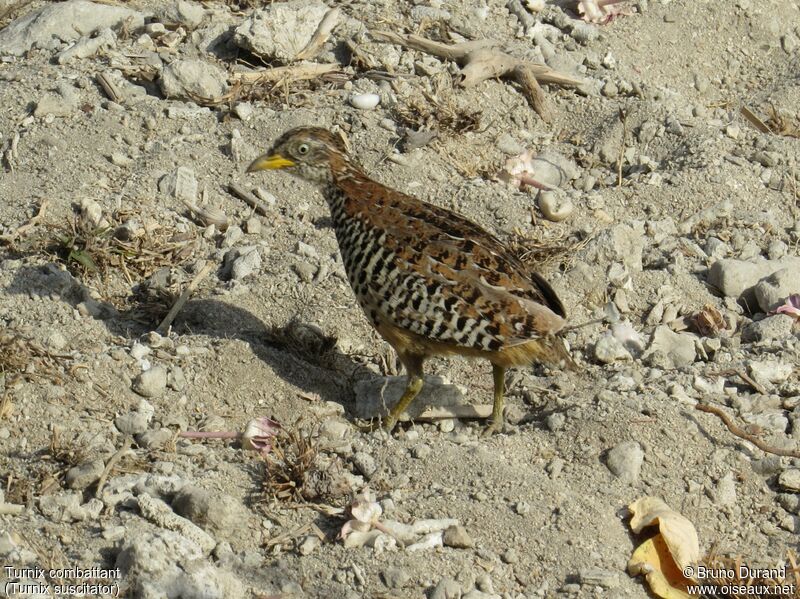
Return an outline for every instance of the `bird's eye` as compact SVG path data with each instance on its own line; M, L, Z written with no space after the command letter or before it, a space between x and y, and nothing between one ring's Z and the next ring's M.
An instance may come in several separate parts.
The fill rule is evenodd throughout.
M299 145L297 149L298 153L301 155L305 155L309 152L309 148L308 144L302 143L304 144Z

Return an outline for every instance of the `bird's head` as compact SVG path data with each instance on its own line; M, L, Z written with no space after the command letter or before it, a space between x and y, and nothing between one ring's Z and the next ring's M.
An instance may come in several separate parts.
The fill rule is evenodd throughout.
M302 127L288 130L275 141L271 150L255 159L247 168L247 173L263 170L285 169L292 174L311 182L325 184L332 180L332 167L348 161L344 142L339 136L323 128L311 127Z

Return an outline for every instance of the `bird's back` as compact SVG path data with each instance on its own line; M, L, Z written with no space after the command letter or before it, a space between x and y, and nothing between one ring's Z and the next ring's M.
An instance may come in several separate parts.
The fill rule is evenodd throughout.
M376 327L386 326L409 332L416 338L450 348L454 353L497 352L557 333L565 324L564 308L552 288L537 274L528 272L499 240L472 222L452 212L379 185L349 164L344 164L326 192L338 241L349 280L361 307Z

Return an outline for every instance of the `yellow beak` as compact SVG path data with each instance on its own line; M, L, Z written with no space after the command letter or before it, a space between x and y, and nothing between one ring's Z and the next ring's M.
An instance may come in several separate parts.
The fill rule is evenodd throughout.
M295 166L295 162L285 158L279 154L273 154L271 155L265 154L255 159L245 170L249 173L264 170L270 170L279 169L287 167Z

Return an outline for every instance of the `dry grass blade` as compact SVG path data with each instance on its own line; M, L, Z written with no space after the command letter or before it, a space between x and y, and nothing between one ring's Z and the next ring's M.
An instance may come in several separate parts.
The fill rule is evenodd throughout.
M275 499L283 501L304 501L311 498L307 486L314 469L314 465L319 451L317 439L313 431L294 427L290 429L283 428L273 439L272 451L264 455L265 473L263 484L263 493L266 499Z
M785 136L789 137L800 138L800 120L796 119L793 120L783 114L772 104L768 110L768 118L765 124L769 127L769 129L777 135Z
M97 226L76 215L65 224L55 227L56 233L45 246L57 255L67 266L78 274L98 273L106 277L111 269L119 269L131 283L130 271L142 277L147 277L161 267L179 265L187 261L198 247L194 233L176 234L166 227L146 230L131 236L117 234L123 225L122 215L116 215L109 226Z
M712 575L696 582L711 587L716 587L717 591L710 595L703 595L715 599L800 599L800 588L797 584L797 569L793 555L790 551L787 562L779 567L773 565L758 567L740 557L721 556L715 546L700 562ZM756 576L748 575L758 572Z
M580 239L568 237L564 229L552 227L535 227L525 234L517 229L508 241L508 245L513 254L525 265L533 269L542 270L547 270L558 266L567 271L574 261L579 251L589 243L591 237Z
M441 78L433 77L431 81L433 88L433 93L421 90L408 98L404 104L398 104L393 112L396 121L402 126L414 130L420 130L424 129L459 134L479 129L481 112L458 104L450 84Z
M20 378L29 380L38 377L43 377L61 383L64 369L63 362L71 357L52 353L38 343L9 328L0 327L0 374L6 377L10 381Z
M52 431L48 451L48 457L52 460L67 467L75 466L85 461L88 455L88 449L86 445L71 439L65 439L62 427L54 427Z
M264 465L264 476L258 500L262 502L279 501L289 508L301 506L314 508L321 502L328 504L341 503L352 494L351 482L346 474L341 459L337 454L324 450L319 439L318 425L307 426L298 421L293 426L281 428L277 434L271 438L272 446L271 451L261 453ZM329 505L327 509L332 512L340 513Z

